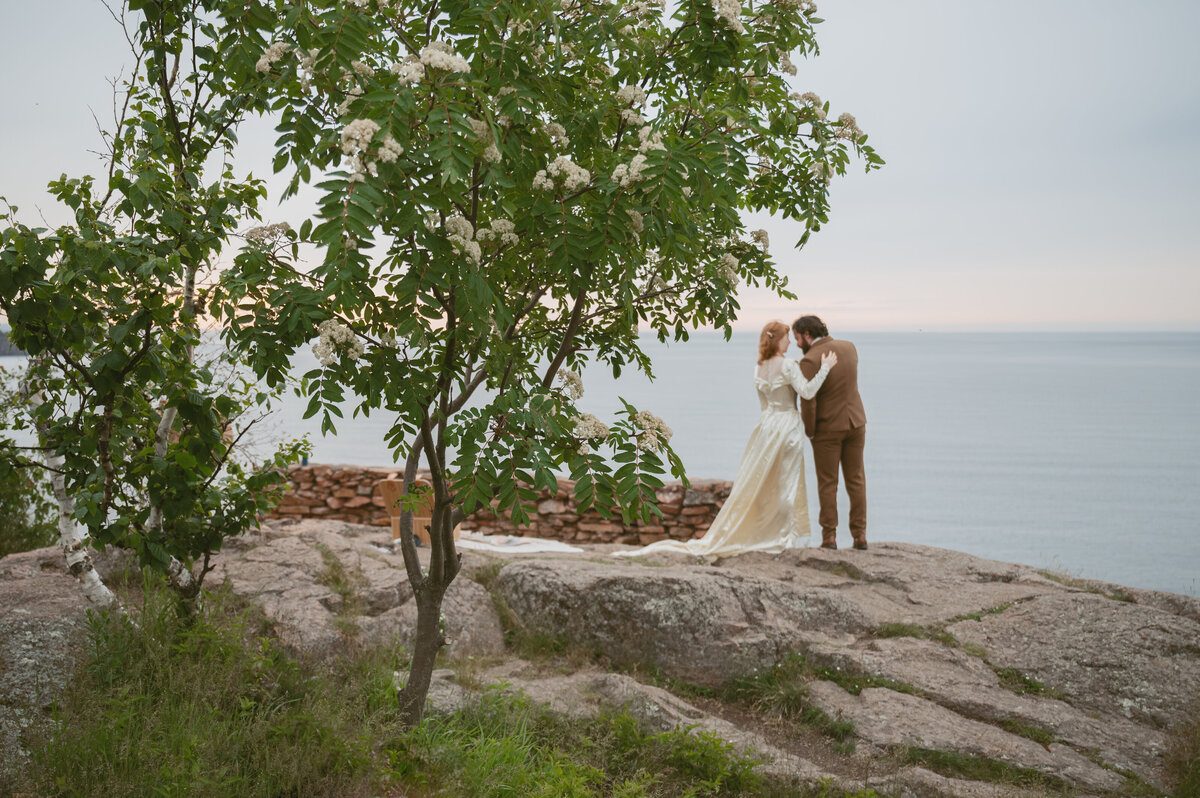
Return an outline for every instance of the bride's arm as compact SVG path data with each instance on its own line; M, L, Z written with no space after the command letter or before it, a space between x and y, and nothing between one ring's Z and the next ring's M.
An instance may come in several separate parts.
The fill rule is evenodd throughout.
M811 380L806 380L797 361L789 361L784 365L788 370L788 377L793 388L801 398L808 400L813 398L823 384L827 375L834 364L823 358L821 366Z

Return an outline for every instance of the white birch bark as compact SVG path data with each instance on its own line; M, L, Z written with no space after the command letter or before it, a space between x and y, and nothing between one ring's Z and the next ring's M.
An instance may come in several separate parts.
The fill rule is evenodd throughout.
M58 507L59 546L65 556L69 573L78 580L87 599L98 607L123 609L115 596L96 571L89 552L87 531L79 525L74 516L75 506L73 498L66 490L64 473L65 458L48 448L43 448L44 460L49 471L52 490ZM22 391L31 409L36 410L44 401L41 391L33 391L27 381ZM39 443L44 447L46 443L45 424L38 424ZM38 364L36 357L30 361L29 375Z
M74 499L67 493L62 469L65 464L64 458L47 450L44 458L50 471L51 485L58 507L59 546L65 555L69 573L78 580L87 599L101 608L119 606L117 599L95 570L88 548L88 534L74 519Z

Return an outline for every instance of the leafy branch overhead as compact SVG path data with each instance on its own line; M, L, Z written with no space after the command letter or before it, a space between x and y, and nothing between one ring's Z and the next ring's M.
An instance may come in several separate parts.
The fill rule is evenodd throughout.
M518 515L522 486L550 485L556 466L567 466L587 501L589 486L640 507L639 493L613 479L599 443L646 475L663 472L660 457L637 445L641 427L601 440L576 436L573 399L554 379L563 367L579 373L588 362L652 371L636 335L639 329L682 340L694 326L728 327L738 310L735 290L742 280L789 295L771 257L765 232L744 230L742 211L768 210L800 222L802 241L828 218L828 183L857 153L870 169L881 163L850 115L831 120L826 102L791 87L792 57L815 53L813 6L806 2L777 2L742 11L735 3L685 2L667 16L660 5L588 3L363 2L289 4L278 26L263 29L253 68L272 82L262 108L278 115L276 169L289 174L291 191L312 180L320 193L318 214L282 241L308 241L320 247L320 262L308 271L284 247L252 246L239 256L238 274L225 283L233 337L252 347L261 374L282 375L280 340L292 351L309 340L322 322L321 368L307 375L311 410L335 430L336 404L351 392L361 398L360 410L395 413L390 443L402 459L427 425L436 460L453 441L458 460L441 463L464 510L494 499ZM461 399L486 387L487 403L467 412Z

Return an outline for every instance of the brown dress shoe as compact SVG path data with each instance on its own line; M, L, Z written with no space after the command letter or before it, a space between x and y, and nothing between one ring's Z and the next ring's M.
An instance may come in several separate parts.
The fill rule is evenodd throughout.
M858 541L854 542L853 547L856 550L868 550L868 544L865 540L863 541Z
M825 549L832 549L836 550L838 545L834 542L823 542L820 546L820 548Z

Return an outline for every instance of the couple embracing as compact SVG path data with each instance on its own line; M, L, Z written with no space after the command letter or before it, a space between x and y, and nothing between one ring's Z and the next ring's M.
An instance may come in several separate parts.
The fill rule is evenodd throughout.
M810 526L804 468L804 436L810 437L818 486L823 548L836 548L838 473L842 471L850 501L849 527L855 549L866 549L866 494L863 456L866 418L858 388L858 355L853 343L832 338L823 322L817 316L801 316L790 329L780 321L769 322L762 330L754 379L762 413L748 443L728 499L703 538L687 541L663 540L637 550L616 552L628 556L659 551L677 551L701 555L729 555L751 551L772 552L807 545ZM793 336L804 357L798 361L785 356Z

